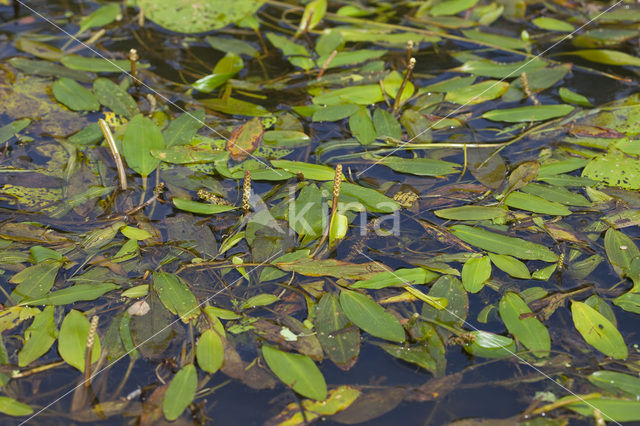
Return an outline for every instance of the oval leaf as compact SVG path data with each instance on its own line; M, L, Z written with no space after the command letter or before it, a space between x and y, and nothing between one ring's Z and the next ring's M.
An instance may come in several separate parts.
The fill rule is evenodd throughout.
M401 342L405 340L405 333L403 327L395 317L379 305L372 299L365 295L354 291L342 290L340 296L340 303L347 317L360 328L373 336L392 341Z
M262 345L262 354L268 366L279 379L286 385L290 387L296 392L308 398L319 400L325 400L327 393L327 389L325 380L322 374L314 362L308 357L304 355L284 352L267 345Z

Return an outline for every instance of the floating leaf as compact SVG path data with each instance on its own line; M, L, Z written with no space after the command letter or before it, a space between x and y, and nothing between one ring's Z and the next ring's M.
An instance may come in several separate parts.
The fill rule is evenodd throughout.
M466 290L472 293L477 293L483 288L485 283L491 276L491 263L489 257L485 256L480 257L471 257L464 263L461 274L462 282L465 289Z
M640 257L640 251L631 238L622 232L611 228L605 233L604 243L606 252L610 262L619 275L624 276L630 272L632 263L636 258Z
M341 120L350 116L363 108L357 105L358 104L349 103L341 104L330 105L319 109L314 112L312 118L313 122L324 121L336 121Z
M241 71L244 65L242 60L237 54L229 53L220 59L214 68L213 73L199 79L193 83L193 87L197 90L203 93L210 93L218 87L222 85Z
M587 343L606 355L616 359L626 359L628 356L628 350L622 336L615 326L599 312L585 303L581 302L573 301L571 305L571 310L574 324Z
M269 116L272 114L262 106L249 102L233 98L227 98L223 99L205 99L201 100L202 105L210 109L231 115L262 117Z
M317 105L334 105L348 103L352 103L362 105L368 105L377 103L385 99L379 84L372 85L366 85L345 87L337 89L329 90L314 97L312 102Z
M167 148L176 145L185 145L189 143L196 134L199 129L204 125L205 113L203 109L199 109L192 112L185 112L175 119L171 121L167 129L163 133Z
M532 20L531 22L536 26L542 29L551 31L570 32L574 30L574 26L568 22L548 17L540 17Z
M379 289L391 286L401 286L407 284L421 285L431 281L439 276L438 274L423 268L403 269L405 268L394 271L388 271L382 272L366 280L357 281L349 287L356 288Z
M620 51L604 49L591 49L587 50L582 50L561 52L562 55L572 55L581 57L590 61L609 65L628 66L640 66L640 58L628 54Z
M640 189L640 165L635 157L625 155L619 152L614 151L607 154L596 156L583 168L582 176L605 184L611 186L634 190Z
M111 3L97 9L81 19L79 33L86 31L87 29L101 27L105 26L116 20L116 19L120 13L120 4L116 3Z
M452 70L455 71L469 73L478 76L482 76L496 78L501 78L518 77L524 72L528 73L533 70L543 68L548 64L544 61L539 59L531 60L529 59L522 61L506 63L500 63L484 59L479 60L473 60L466 62L461 66Z
M429 13L434 17L446 15L453 15L457 14L474 6L479 0L448 0L437 4L430 9Z
M197 388L198 380L196 370L194 364L187 364L178 371L171 381L165 393L162 403L162 409L167 420L172 421L178 418L193 400Z
M422 313L425 317L445 323L461 326L463 325L468 314L469 306L469 302L468 295L464 288L462 283L455 277L451 275L442 275L432 286L428 295L435 303L425 303L422 309Z
M261 141L264 131L261 120L257 117L234 129L227 141L226 148L229 152L232 158L237 161L242 161L256 149Z
M405 333L403 327L395 317L367 296L354 291L342 290L340 294L340 303L347 317L360 328L373 336L392 341L401 342L405 340Z
M198 303L195 297L186 284L180 277L174 274L161 272L153 272L153 288L158 295L164 306L171 312L178 315L183 322L187 323L192 319L197 317L200 313Z
M500 255L489 253L490 258L492 263L497 267L511 276L515 278L526 279L530 279L531 276L526 265L522 262L511 256L505 255Z
M110 283L103 283L101 284L79 284L52 292L43 297L23 300L19 303L22 305L29 305L33 306L44 305L64 305L74 303L78 301L88 301L96 299L110 291L119 288L118 285Z
M588 379L592 384L609 391L617 392L621 391L637 398L640 396L640 378L635 376L614 371L596 371L589 376Z
M33 322L25 332L25 343L18 355L18 362L20 367L25 367L43 355L47 353L57 338L54 320L54 310L53 306L47 306L43 311L35 315Z
M490 358L506 358L514 355L516 351L515 341L511 338L484 331L477 330L469 333L473 340L472 343L464 345L464 349L469 353L475 356Z
M584 402L578 402L567 405L565 407L586 416L595 417L593 412L597 409L605 420L619 422L635 422L640 421L640 403L637 399L631 400L603 397L599 398L589 398ZM557 400L558 403L563 402L563 399L568 398L576 399L573 395Z
M138 114L139 114L139 109L134 99L123 88L107 78L100 77L94 81L93 88L95 94L99 102L115 113L126 117L131 118Z
M156 169L160 161L153 157L150 151L153 149L160 149L164 148L165 144L163 136L157 125L151 120L138 113L128 124L122 143L122 151L128 165L143 177L146 177Z
M52 91L57 100L72 110L77 111L94 111L98 110L100 106L97 99L90 91L73 80L69 78L64 77L53 83Z
M545 357L549 355L550 347L550 339L549 334L545 326L536 318L532 316L523 319L520 315L532 313L524 301L515 293L511 292L507 292L502 298L499 303L499 308L500 316L505 324L510 333L514 335L525 347L532 351L535 356L540 357Z
M304 355L284 352L268 345L262 345L262 354L268 366L281 381L286 385L290 387L296 392L308 398L319 400L324 400L327 395L326 383L322 374L314 362L308 357Z
M196 355L199 367L210 374L214 373L222 366L224 359L224 346L222 340L216 331L208 329L203 332L198 341L196 348Z
M10 282L18 285L12 293L12 298L15 302L19 302L25 299L32 299L39 298L48 293L53 286L56 277L61 266L61 261L48 260L27 268L14 275L9 281Z
M393 356L404 361L415 364L435 374L437 367L437 362L429 353L425 346L400 346L388 343L376 342L375 344Z
M83 372L85 368L85 358L88 334L90 327L89 321L85 318L84 314L76 310L71 310L65 317L60 327L58 338L58 350L63 360L68 364ZM100 339L96 334L91 355L91 363L97 362L100 357L101 351Z
M25 416L33 414L34 410L30 406L20 402L12 398L4 396L0 396L0 412L12 416Z
M376 107L373 114L373 121L376 133L378 138L390 137L396 140L401 140L402 136L402 129L400 124L392 114L385 110Z
M180 33L192 33L207 32L218 29L239 21L253 14L263 3L258 0L237 0L230 2L223 0L207 0L201 1L196 8L191 0L140 0L136 3L144 12L146 18L169 30Z
M558 259L557 255L546 247L542 245L518 238L502 235L479 228L475 228L465 225L455 225L450 228L452 233L457 237L470 244L498 254L504 254L527 260L541 260L549 262L554 262Z
M150 152L152 156L164 162L174 164L208 163L214 162L226 159L228 152L221 150L217 150L203 149L191 146L177 146L159 149L151 149Z
M361 144L366 145L371 143L376 139L377 135L369 110L365 108L362 108L349 117L349 128L352 134Z
M515 191L508 195L505 199L505 204L510 207L542 214L562 216L566 216L572 213L567 207L557 202L548 200L533 194L524 193L519 191Z
M454 220L488 220L502 218L507 214L507 210L499 207L477 206L463 206L459 207L455 207L433 211L437 216L445 219Z
M459 165L455 163L439 160L427 158L418 158L408 159L392 156L390 156L383 159L380 163L398 172L404 173L408 173L420 176L441 176L458 172Z
M271 160L271 163L274 167L282 169L295 175L301 173L305 179L328 181L333 181L335 173L333 169L327 166L322 165L286 160Z
M539 121L565 116L566 115L573 111L574 107L567 105L532 105L534 106L517 107L515 108L490 110L482 115L482 118L494 121L502 121L511 123Z
M589 100L584 96L564 87L559 89L559 94L561 98L564 102L581 106L589 107L593 106Z
M306 5L300 22L297 30L295 35L299 35L305 32L312 30L321 21L324 16L326 12L327 6L327 0L314 0Z
M323 349L329 358L339 367L344 370L348 370L355 362L359 354L360 348L360 337L359 330L355 327L349 327L349 321L340 305L338 296L327 292L320 300L318 304L314 324L318 332L318 339Z
M259 294L250 298L242 305L241 304L241 309L245 309L263 306L267 306L274 303L280 299L275 295L263 293L264 294Z
M212 36L208 36L204 39L215 49L230 53L234 53L237 55L246 55L252 57L257 57L259 53L249 42L235 38L231 38Z
M400 204L394 200L373 189L345 182L341 186L341 192L339 198L339 202L343 209L353 209L361 212L363 205L368 211L390 213L400 209ZM325 188L329 189L329 185L325 183Z
M77 55L66 55L60 60L63 65L73 70L78 70L96 72L107 72L116 73L129 72L131 67L129 60L108 59L88 57ZM148 68L149 64L138 63L137 68Z
M345 278L357 280L360 279L366 279L380 272L387 271L377 263L373 262L365 263L351 263L334 259L327 259L319 260L308 258L303 258L289 262L276 262L274 265L283 270L296 272L303 275L314 276L332 276L338 278Z
M477 104L498 98L509 88L509 83L501 81L487 80L480 83L447 92L445 99L447 101L465 105L472 104Z
M27 118L24 119L16 120L0 128L0 143L4 143L25 128L31 123L31 120Z
M472 40L478 41L510 49L517 49L524 50L527 46L529 44L520 38L509 37L497 34L475 30L461 30L464 36Z

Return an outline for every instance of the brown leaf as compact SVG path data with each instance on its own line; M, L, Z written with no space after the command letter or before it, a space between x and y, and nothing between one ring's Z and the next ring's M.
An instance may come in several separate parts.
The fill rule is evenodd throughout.
M261 142L264 131L260 118L256 117L233 130L230 137L227 141L226 148L229 152L232 158L237 161L242 161L256 149Z

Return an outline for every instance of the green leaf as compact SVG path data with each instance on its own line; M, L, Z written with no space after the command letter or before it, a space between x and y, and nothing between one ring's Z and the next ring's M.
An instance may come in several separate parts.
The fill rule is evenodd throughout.
M193 364L187 364L178 371L171 381L164 395L162 406L162 410L167 420L172 421L177 419L194 399L197 388L198 380L196 369Z
M276 262L275 266L285 271L292 271L303 275L312 276L330 276L355 280L370 278L377 273L387 271L376 262L360 263L351 263L334 259L321 259L303 258L292 261L282 262Z
M518 191L514 191L505 198L505 204L510 207L533 212L536 213L560 216L569 216L572 212L567 207L557 202L548 200L539 196Z
M529 260L541 260L549 262L557 262L558 256L545 246L518 238L506 236L488 231L481 228L475 228L465 225L454 225L450 229L455 236L467 243L494 253L510 255L520 259Z
M99 109L100 105L94 95L90 91L73 80L68 78L62 78L53 83L52 91L57 100L72 110L77 111L95 111Z
M519 191L535 195L549 201L551 201L567 205L576 206L591 206L591 203L583 196L570 191L564 187L547 185L536 183L529 183Z
M507 214L507 210L499 207L477 206L463 206L444 209L433 211L437 216L445 219L454 220L489 220L501 218Z
M616 359L626 359L628 356L628 350L621 334L612 323L596 310L585 303L581 302L573 301L571 305L571 310L574 324L587 343L606 355Z
M233 24L251 16L263 5L262 1L256 0L235 0L231 2L224 0L203 0L195 6L192 0L137 0L137 4L144 12L146 18L167 29L179 33L194 33L207 32Z
M539 59L533 60L529 59L517 62L501 63L496 62L485 59L473 60L466 62L461 66L453 69L455 71L472 74L478 76L482 76L502 79L503 78L516 77L520 76L523 72L528 73L537 69L543 68L548 64L544 61Z
M362 205L368 210L374 212L378 212L391 213L401 208L399 203L374 189L368 188L358 185L344 182L341 186L341 192L339 197L339 201L344 209L353 209L357 211L362 211ZM327 190L330 190L330 184L328 183L324 185Z
M12 293L12 299L17 303L25 299L33 299L42 297L49 292L53 285L61 265L60 261L48 260L26 268L15 275L8 281L18 285Z
M131 68L130 61L123 59L122 60L85 57L78 55L66 55L60 60L62 64L68 68L75 70L98 72L107 72L116 73L129 72ZM148 68L150 65L137 62L136 66L140 69Z
M27 118L23 118L25 119L16 120L0 128L0 143L4 143L25 128L31 123L31 119Z
M43 311L35 315L33 322L25 332L25 343L18 355L18 363L20 367L25 367L43 355L47 353L57 338L54 320L54 310L53 306L47 306Z
M299 236L303 236L307 235L314 238L321 236L326 225L326 218L324 214L326 200L324 198L321 190L314 184L309 184L302 189L295 201L289 205L288 215L289 225Z
M479 0L445 0L435 5L429 12L433 17L442 16L453 15L457 14L474 6Z
M349 327L349 321L340 305L337 294L325 293L320 300L317 306L314 324L318 334L318 339L323 349L329 358L339 367L345 370L349 369L355 362L359 354L360 348L360 335L359 330L355 327Z
M409 347L379 342L375 342L375 345L380 347L388 353L393 356L404 361L415 364L435 374L437 367L437 362L430 354L425 346L411 346Z
M635 313L640 315L640 293L630 291L620 296L613 300L613 303L626 311Z
M640 251L631 238L625 234L610 227L605 234L604 240L606 253L609 260L618 274L625 277L631 269L632 261L640 256Z
M80 23L79 33L83 32L90 28L102 27L107 25L116 20L120 12L120 3L111 3L99 8L83 18Z
M315 67L315 62L311 59L310 54L303 45L293 42L287 37L269 32L271 33L267 33L267 38L274 46L283 51L284 54L292 65L297 66L305 70L308 70Z
M566 55L571 55L578 56L593 62L610 65L627 66L640 66L640 58L628 54L620 51L604 49L589 49L587 50L582 50L563 52L559 54Z
M328 181L333 181L335 173L333 169L328 166L287 160L271 160L272 166L279 169L282 169L295 175L301 173L305 179Z
M84 314L76 310L71 310L65 317L61 325L58 337L58 350L63 360L68 364L83 372L85 367L85 358L87 341L90 325L89 321L85 318ZM100 357L101 351L100 338L96 334L91 355L91 364L97 362Z
M247 309L256 307L267 306L276 302L280 300L277 296L272 294L263 293L254 296L250 298L245 302L241 305L241 309Z
M501 81L491 80L487 80L480 83L447 92L445 99L446 101L466 105L472 105L481 103L501 97L509 87L509 83Z
M375 104L385 99L379 84L371 84L373 85L350 86L326 91L314 97L312 101L317 105L335 105L339 104L352 103L360 105L366 105Z
M499 311L502 319L510 333L515 337L527 348L532 351L535 356L540 357L545 357L549 355L550 347L550 339L549 334L546 328L536 317L532 316L522 319L520 318L522 314L529 314L531 311L524 301L515 293L511 292L507 292L502 298L499 303Z
M238 55L246 55L252 57L257 57L259 53L249 42L235 38L231 38L212 36L208 36L204 39L215 49L230 53L234 53Z
M369 49L360 49L353 51L341 51L336 54L328 65L327 69L335 68L347 65L355 65L372 59L376 59L386 54L387 50L375 49L377 50ZM318 64L323 65L329 58L330 52L321 56L316 59Z
M236 209L232 206L218 204L202 203L190 200L183 199L179 198L173 198L172 201L177 208L193 213L206 215L210 215L224 212Z
M314 362L308 357L304 355L284 352L268 345L262 345L262 354L268 366L279 379L286 385L290 387L296 392L305 397L317 400L324 400L327 395L326 383L322 374Z
M157 125L151 120L138 113L128 124L122 142L122 151L127 163L132 169L145 178L158 167L159 160L153 157L150 152L153 149L160 149L164 148L165 144L163 136Z
M459 165L455 163L439 160L427 158L416 158L408 159L392 156L390 156L383 159L380 163L400 173L407 173L422 176L441 176L458 172Z
M202 109L198 109L192 112L185 112L175 119L171 121L167 129L163 133L167 148L176 145L185 145L189 143L204 124L205 116L205 111Z
M174 274L161 272L153 272L153 287L165 307L171 312L180 316L180 318L184 323L188 323L192 319L197 317L200 313L198 303L195 297L186 284L180 277Z
M164 162L172 164L210 163L226 159L229 151L221 150L201 149L201 148L190 146L183 146L179 145L166 148L158 149L151 149L150 152L152 156Z
M584 96L577 93L565 87L561 87L559 90L559 94L561 98L564 102L581 106L589 107L593 106L591 102Z
M565 116L566 115L573 111L574 107L562 104L560 105L537 105L504 109L497 109L491 110L483 114L482 118L494 121L502 121L511 123L539 121Z
M401 86L404 79L403 75L396 71L393 71L384 78L383 83L384 89L386 94L393 99L395 99ZM400 102L403 103L409 100L413 95L415 91L415 86L408 80L402 92Z
M501 35L475 30L461 30L464 36L472 40L478 41L499 46L503 48L518 50L518 49L522 50L526 49L528 43L520 38L509 37Z
M514 340L508 337L499 335L492 333L478 330L469 333L472 337L473 343L464 345L464 349L472 355L487 358L506 358L514 355L516 351L516 345Z
M340 294L340 301L342 308L349 320L362 329L373 336L392 341L401 342L405 340L405 333L403 327L395 317L379 305L372 299L365 295L354 291L342 290Z
M327 0L314 0L306 5L303 15L300 21L296 35L300 35L304 32L312 30L321 21L324 16L326 12L327 6Z
M152 237L151 233L143 229L138 228L133 226L126 226L122 228L121 227L120 231L123 235L129 239L134 240L141 241Z
M28 405L22 403L12 398L4 396L0 396L0 412L12 416L25 416L33 414L34 410Z
M605 184L609 186L627 189L636 190L640 189L640 164L637 160L636 156L628 156L616 151L594 157L583 169L582 176Z
M366 108L362 108L358 111L349 117L349 128L352 134L361 144L366 145L371 143L376 139L377 135L369 110Z
M485 283L491 276L491 263L489 257L485 256L480 257L471 257L464 263L461 274L462 282L465 289L466 290L472 293L477 293L483 288Z
M530 279L531 276L525 264L512 256L489 253L490 258L492 263L497 267L511 276L516 278L525 279Z
M422 310L422 315L427 318L453 325L462 326L467 318L469 307L469 302L468 295L459 279L451 275L442 275L432 286L428 295L435 303L424 303Z
M220 59L214 68L213 73L199 79L193 83L193 87L197 90L203 93L210 93L218 87L222 85L241 71L244 65L242 59L237 55L233 53L228 53L221 59Z
M602 397L600 398L591 398L587 399L588 404L582 402L566 405L566 407L585 416L594 417L594 409L599 410L603 418L608 421L625 422L635 422L640 421L640 401L636 400L630 400ZM571 395L565 398L576 399ZM564 398L560 398L557 402L562 402Z
M311 139L308 135L303 132L291 130L273 130L264 132L263 137L263 143L268 144L284 147L294 147L308 144Z
M531 22L537 27L542 29L551 31L570 32L574 30L574 26L566 21L560 20L554 18L546 17L540 17L532 20Z
M213 374L222 366L224 359L224 346L221 338L213 329L208 329L203 332L198 341L196 348L196 355L199 367L209 373Z
M93 90L99 102L106 107L115 113L130 118L134 117L139 111L137 104L131 95L124 89L112 81L106 78L100 77L94 81Z
M354 288L379 289L391 286L401 286L405 284L421 285L431 281L438 277L439 275L433 272L423 268L403 269L405 268L394 271L387 271L379 273L368 279L355 282L349 287Z
M396 118L389 112L380 108L375 108L373 115L373 121L376 133L378 138L390 137L396 140L401 140L402 136L402 129L400 124Z
M323 121L328 121L332 122L341 120L350 116L363 108L358 105L351 103L346 103L344 104L340 104L330 105L326 107L319 109L314 112L312 117L312 121L316 122Z
M640 397L640 377L613 371L597 371L588 376L588 380L593 384L608 391L617 392L622 391L636 398Z
M50 293L43 297L23 300L19 305L28 305L32 306L45 305L64 305L80 301L88 301L96 299L110 291L119 288L118 284L104 283L102 284L78 284Z
M259 117L271 116L270 112L262 106L250 102L228 97L224 99L205 99L201 100L202 105L210 109L227 114L232 115Z

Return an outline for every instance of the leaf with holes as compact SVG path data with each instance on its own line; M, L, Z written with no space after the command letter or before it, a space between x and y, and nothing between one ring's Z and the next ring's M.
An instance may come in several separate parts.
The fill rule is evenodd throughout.
M626 359L628 356L628 350L623 338L617 328L606 318L599 312L585 303L574 301L571 306L571 310L574 324L587 343L606 355L616 359Z

